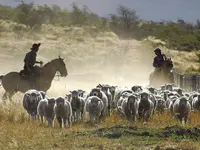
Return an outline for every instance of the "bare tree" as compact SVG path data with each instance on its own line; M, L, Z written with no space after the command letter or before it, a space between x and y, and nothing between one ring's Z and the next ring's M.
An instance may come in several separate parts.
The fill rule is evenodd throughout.
M129 29L130 28L132 23L138 20L139 16L137 15L135 10L133 9L131 9L125 6L119 5L118 9L117 10L119 16L122 23L124 24L125 28Z

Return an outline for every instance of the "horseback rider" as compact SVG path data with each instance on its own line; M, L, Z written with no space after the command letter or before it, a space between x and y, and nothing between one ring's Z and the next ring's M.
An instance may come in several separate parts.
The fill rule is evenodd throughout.
M37 62L37 64L41 64L42 66L43 62L42 61L38 62L37 60L36 62L37 53L41 44L41 43L37 44L33 44L30 52L27 53L25 57L24 62L25 63L24 66L24 70L30 75L34 73L37 74L38 72L38 68L37 70L35 66L34 66Z
M156 55L156 57L154 59L153 63L153 67L155 67L155 72L156 74L160 73L161 70L163 66L165 59L166 61L166 56L165 55L161 53L161 49L160 48L156 48L154 51Z
M33 75L34 77L30 79L33 79L34 81L32 82L35 82L35 78L38 76L39 76L40 72L40 70L38 66L35 66L35 64L39 64L42 65L43 63L42 61L38 62L40 61L36 61L37 53L41 44L41 43L36 44L35 42L32 46L31 50L30 48L31 51L27 53L24 59L24 68L25 74L32 77Z
M153 67L157 68L161 68L162 67L164 62L166 58L166 56L165 55L161 53L161 49L160 48L156 48L154 51L156 55L156 57L154 59L153 63Z

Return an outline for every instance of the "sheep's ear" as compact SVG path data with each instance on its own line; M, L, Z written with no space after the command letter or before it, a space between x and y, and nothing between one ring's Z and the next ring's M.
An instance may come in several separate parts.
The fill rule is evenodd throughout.
M100 84L98 84L97 87L101 88L104 87Z

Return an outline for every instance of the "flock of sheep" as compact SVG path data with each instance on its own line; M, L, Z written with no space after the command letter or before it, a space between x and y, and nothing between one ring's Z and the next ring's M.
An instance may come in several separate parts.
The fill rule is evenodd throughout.
M170 111L173 116L181 122L184 121L186 124L190 110L198 111L200 108L200 93L196 92L185 92L181 89L171 84L162 85L158 90L153 87L144 87L136 85L130 88L124 87L120 87L107 85L103 85L99 84L95 88L91 89L88 93L82 90L74 90L69 92L71 93L63 97L52 98L48 97L46 93L42 91L38 91L33 89L26 92L23 97L23 105L26 110L30 116L34 119L40 119L44 124L44 118L52 128L54 125L54 119L55 117L61 127L67 127L67 126L71 127L72 123L78 121L84 121L87 112L89 114L90 122L94 124L96 123L98 124L108 116L115 110L119 111L120 116L124 117L130 121L141 121L148 122L148 121L156 111L162 112L166 111Z

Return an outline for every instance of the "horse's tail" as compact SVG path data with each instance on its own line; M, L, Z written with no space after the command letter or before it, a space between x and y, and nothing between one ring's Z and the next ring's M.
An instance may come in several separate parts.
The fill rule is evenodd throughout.
M4 76L5 75L1 75L0 78L0 87L3 85L1 83Z

